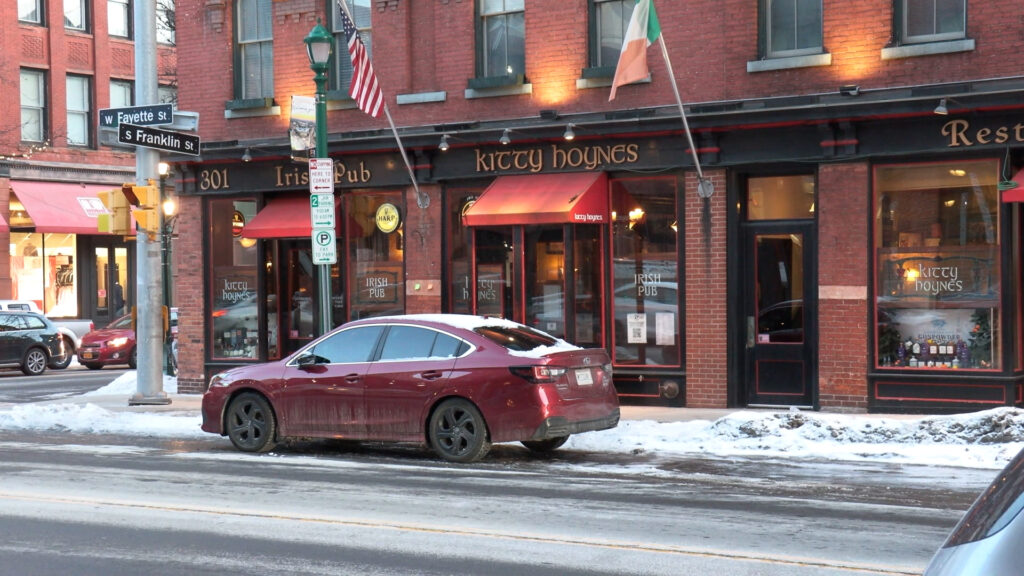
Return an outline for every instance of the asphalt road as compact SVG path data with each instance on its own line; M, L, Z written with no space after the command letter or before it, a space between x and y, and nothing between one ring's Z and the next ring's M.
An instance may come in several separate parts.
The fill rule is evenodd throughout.
M43 374L36 376L26 376L18 368L0 369L0 403L12 403L33 402L78 395L97 389L111 382L126 371L127 367L106 368L98 370L90 370L82 366L75 364L64 370L47 369Z
M564 451L541 459L516 446L497 445L486 461L471 465L446 465L420 449L331 442L294 442L264 457L238 453L222 438L181 441L151 438L0 431L0 564L0 574L418 574L570 575L581 574L713 574L779 576L875 574L918 574L993 472L886 465L754 460L674 459Z

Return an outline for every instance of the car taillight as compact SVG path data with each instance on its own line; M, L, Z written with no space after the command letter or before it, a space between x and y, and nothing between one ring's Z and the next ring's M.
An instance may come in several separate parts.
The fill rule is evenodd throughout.
M533 366L520 366L510 367L510 371L514 374L532 383L555 383L566 373L566 369L561 367L542 365L535 365Z

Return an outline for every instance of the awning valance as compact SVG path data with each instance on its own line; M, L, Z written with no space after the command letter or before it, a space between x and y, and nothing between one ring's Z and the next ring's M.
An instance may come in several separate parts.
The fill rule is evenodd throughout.
M602 172L499 176L464 214L464 224L468 226L491 226L578 223L606 223L610 221L608 204L607 175Z
M96 216L107 211L97 195L101 191L119 187L112 185L91 185L67 183L28 181L11 181L11 187L34 224L34 231L43 233L99 234Z

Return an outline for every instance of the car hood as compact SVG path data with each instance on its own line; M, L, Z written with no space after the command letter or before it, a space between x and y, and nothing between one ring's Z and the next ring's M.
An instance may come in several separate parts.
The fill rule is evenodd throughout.
M134 339L134 331L127 329L101 329L86 334L82 339L83 345L89 343L101 343L115 338L126 337L130 339Z

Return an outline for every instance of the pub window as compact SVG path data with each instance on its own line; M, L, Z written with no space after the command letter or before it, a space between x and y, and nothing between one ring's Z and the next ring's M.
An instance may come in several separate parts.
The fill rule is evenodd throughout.
M403 212L400 193L355 193L345 195L345 211L350 217L347 229L350 264L348 268L349 304L350 319L355 319L404 313L405 307L404 262L404 231L401 225ZM399 216L397 222L392 219L395 215Z
M897 0L896 15L899 35L902 42L908 44L953 40L965 38L966 32L966 0Z
M209 340L212 359L257 359L259 351L259 315L257 277L259 270L257 255L257 244L242 236L243 227L256 213L256 201L249 199L215 199L208 203L208 220L210 224L208 253L211 267L211 281L210 290L211 316Z
M328 74L329 90L339 92L335 97L348 98L350 89L353 70L351 58L348 51L347 39L342 26L341 8L336 0L328 0L332 16L331 26L335 44L332 56L332 71ZM368 56L372 58L373 51L370 0L346 0L351 15L358 32L361 41L365 47Z
M20 74L21 139L22 141L33 142L43 142L46 138L46 81L44 72L36 70L21 69Z
M272 4L271 0L237 0L237 40L235 57L237 66L236 97L242 100L250 100L272 98L274 93L273 72L273 61Z
M43 24L43 13L42 0L18 0L18 18L20 22L36 24Z
M635 4L635 0L590 0L590 67L604 70L607 76L613 76L622 47L626 29L629 23L633 8Z
M822 0L763 0L762 9L764 13L764 43L766 47L766 57L771 58L790 57L821 53L823 49L822 30Z
M477 38L478 46L478 54L477 77L492 78L505 77L510 78L523 77L525 65L525 33L524 0L479 0L479 13Z
M1000 370L1000 279L998 161L994 160L882 166L874 169L874 225L876 328L876 365L914 371L937 370Z
M676 216L677 185L675 178L651 178L647 179L621 179L612 182L613 317L614 321L613 362L618 365L644 365L679 366L681 362L679 323L680 280L678 276L678 222Z

